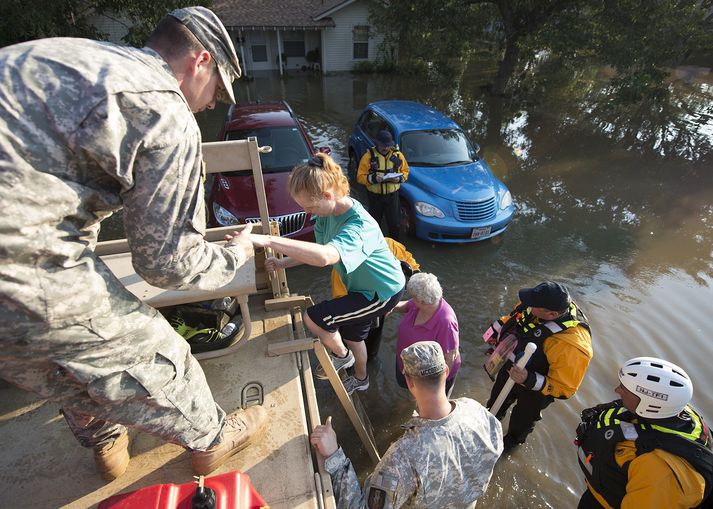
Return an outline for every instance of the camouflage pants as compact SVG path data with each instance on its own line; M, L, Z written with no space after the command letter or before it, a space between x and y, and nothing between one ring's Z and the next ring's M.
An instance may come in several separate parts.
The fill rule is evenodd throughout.
M200 365L191 354L187 344L156 310L137 302L132 308L97 316L86 321L55 328L39 325L13 332L11 337L0 337L0 378L59 403L71 429L82 445L89 447L113 440L124 431L124 426L130 426L193 450L204 450L220 440L225 414L215 402Z

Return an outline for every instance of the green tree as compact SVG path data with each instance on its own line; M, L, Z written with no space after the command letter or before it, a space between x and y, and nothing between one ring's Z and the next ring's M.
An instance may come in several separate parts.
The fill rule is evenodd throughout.
M465 58L472 52L479 38L480 27L488 25L482 8L477 5L470 5L459 0L394 0L388 1L370 0L370 21L384 38L382 46L382 57L388 61L397 59L402 69L420 70L426 65L433 66L442 73L450 73L453 61Z
M616 84L623 96L628 94L634 100L645 91L659 84L666 73L663 67L679 64L691 52L709 49L713 41L713 32L711 23L713 0L443 0L372 0L372 20L386 36L386 43L398 47L400 59L418 57L435 64L437 59L460 57L479 47L484 39L501 40L499 66L491 85L492 93L504 94L517 69L544 55L565 60L577 59L612 66L617 72Z
M610 65L616 73L611 83L620 100L638 101L645 95L666 95L666 79L670 68L682 64L691 53L709 49L713 43L713 28L710 11L713 1L683 0L579 0L576 8L563 13L558 19L552 19L535 35L528 41L533 47L545 48L553 55L564 60L585 59L596 64Z
M39 38L68 36L98 39L105 39L106 35L91 24L91 18L99 13L127 25L128 33L123 41L135 46L141 46L159 19L168 12L176 8L197 4L208 6L212 2L189 0L52 0L3 0L0 4L0 47Z

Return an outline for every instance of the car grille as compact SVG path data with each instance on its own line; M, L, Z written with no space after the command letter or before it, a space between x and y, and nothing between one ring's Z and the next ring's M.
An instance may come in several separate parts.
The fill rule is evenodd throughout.
M496 211L496 201L494 197L484 201L472 202L456 202L457 211L459 220L467 222L482 221L495 217Z
M288 235L299 231L303 226L305 222L306 213L304 212L297 213L280 216L270 217L270 221L274 221L278 222L281 236ZM258 217L244 219L248 223L258 223L262 220Z

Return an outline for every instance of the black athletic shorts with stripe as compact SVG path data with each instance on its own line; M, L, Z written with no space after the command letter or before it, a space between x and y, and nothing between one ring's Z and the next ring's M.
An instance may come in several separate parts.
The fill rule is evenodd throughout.
M404 288L387 301L379 301L377 295L371 302L361 293L351 292L342 297L324 301L311 307L306 310L309 317L321 328L331 332L339 331L343 339L356 342L363 341L367 338L370 330L376 323L377 318L383 316L394 308L403 297Z

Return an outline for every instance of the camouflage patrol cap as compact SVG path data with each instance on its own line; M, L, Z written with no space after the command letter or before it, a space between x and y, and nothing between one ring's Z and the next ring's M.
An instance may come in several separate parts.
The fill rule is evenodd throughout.
M223 102L235 104L235 99L232 84L233 80L241 77L241 70L236 52L230 36L221 21L213 11L201 6L193 6L174 10L169 15L175 18L186 26L211 55L216 62L223 86L218 95L217 99Z
M413 344L403 350L400 355L404 366L404 373L410 376L421 377L428 377L442 373L446 368L446 364L441 346L437 342L431 341L421 341Z

